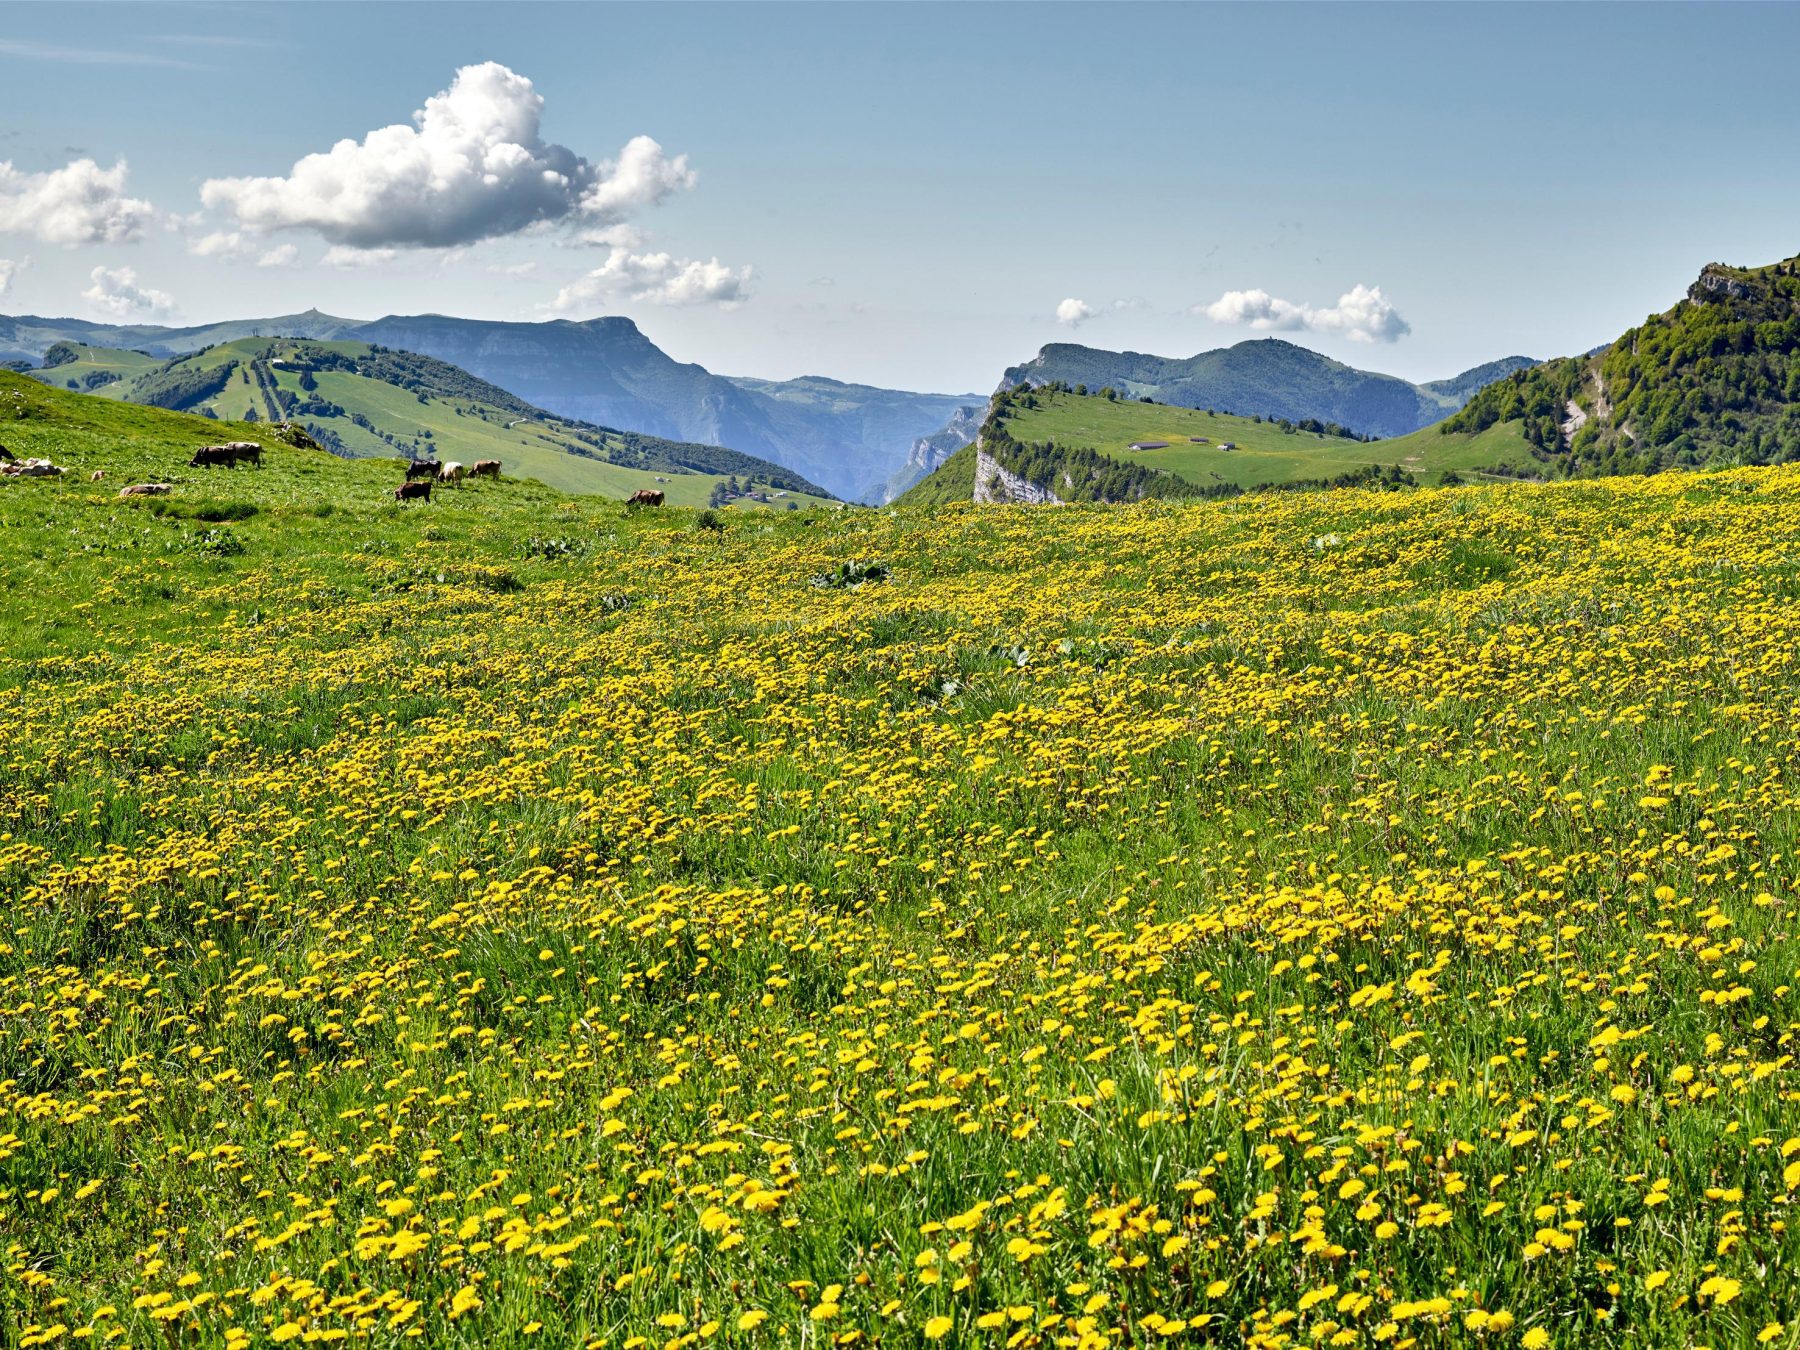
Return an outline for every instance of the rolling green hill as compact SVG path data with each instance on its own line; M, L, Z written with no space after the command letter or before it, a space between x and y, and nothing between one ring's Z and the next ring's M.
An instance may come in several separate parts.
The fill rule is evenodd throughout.
M1097 454L1107 462L1100 476L1112 475L1112 488L1099 494L1110 501L1148 496L1224 495L1255 488L1313 486L1366 479L1398 469L1419 482L1434 483L1453 469L1460 478L1500 467L1503 477L1529 476L1530 453L1515 434L1445 438L1429 431L1387 441L1370 441L1313 427L1144 402L1079 395L1053 386L997 396L983 439L991 442L995 415L1014 447L1000 453L1001 465L1069 500L1076 474L1065 475L1067 457ZM972 497L977 452L971 447L959 452L898 500L913 506ZM1166 442L1158 448L1133 450L1133 443ZM1092 493L1076 489L1073 498L1087 499ZM1155 474L1175 481L1158 483Z
M180 328L155 325L111 325L78 319L0 315L0 360L38 360L56 342L69 341L104 348L135 348L166 358L252 337L365 342L429 356L481 376L561 418L625 429L678 442L725 445L792 470L843 498L878 497L886 480L903 465L914 440L937 432L958 408L981 397L889 390L813 376L781 381L720 375L667 354L623 315L581 321L507 322L466 319L442 314L392 315L369 322L314 311Z
M242 338L160 362L138 353L70 346L76 359L32 374L45 382L95 390L105 397L189 412L229 421L296 422L327 447L345 456L500 460L506 472L567 490L621 496L642 488L663 490L672 504L699 505L735 500L752 505L816 502L828 494L788 469L730 450L606 429L554 416L497 387L439 360L359 342Z
M1716 465L1800 461L1800 261L1798 257L1755 269L1708 264L1682 301L1592 354L1550 361L1487 386L1442 426L1445 434L1483 434L1508 425L1553 474L1584 476Z
M71 390L103 393L123 389L132 381L159 367L163 362L158 358L139 351L95 347L73 342L59 342L46 351L42 369L31 373L44 380Z
M1001 386L1060 384L1097 393L1109 386L1124 398L1152 397L1160 403L1275 418L1335 422L1367 435L1394 437L1428 426L1456 410L1481 382L1534 363L1524 356L1506 357L1443 381L1419 386L1394 376L1360 370L1280 339L1265 337L1179 359L1068 344L1047 344L1033 360L1007 369Z

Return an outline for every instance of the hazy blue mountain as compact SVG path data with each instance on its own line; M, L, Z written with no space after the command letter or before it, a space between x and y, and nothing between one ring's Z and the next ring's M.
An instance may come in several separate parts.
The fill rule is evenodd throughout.
M970 404L959 407L942 429L930 435L915 440L905 463L885 483L879 497L880 504L889 504L941 467L953 454L974 442L986 413L985 404Z
M1517 371L1531 368L1542 363L1532 358L1515 355L1484 363L1449 379L1427 382L1422 388L1441 397L1454 400L1460 407L1485 386L1507 377Z
M185 354L207 346L249 337L276 336L328 340L345 337L362 321L329 316L315 309L298 314L185 327L146 324L118 325L68 318L0 315L0 358L40 360L47 349L59 341L73 341L94 347L142 351L162 358Z
M840 435L849 429L869 453L870 476L861 480L855 497L862 500L882 501L882 487L910 453L920 437L938 432L965 407L986 403L978 394L949 395L896 391L811 375L781 382L736 376L728 378L738 387L775 400L787 414L799 414L829 434ZM801 434L797 426L789 434Z
M1480 367L1433 386L1420 386L1394 376L1359 370L1292 343L1272 338L1245 342L1180 359L1130 352L1114 352L1072 344L1047 344L1033 360L1007 369L1001 386L1058 381L1095 390L1110 386L1129 398L1149 397L1163 403L1245 415L1335 422L1361 433L1387 437L1409 434L1458 410L1479 385L1460 391L1488 367ZM1503 376L1517 367L1493 362Z
M38 360L58 340L172 356L247 337L280 336L372 343L443 360L559 416L678 441L720 445L780 464L848 499L877 498L885 481L903 465L914 441L941 428L958 407L980 396L921 394L854 385L818 377L781 381L725 377L671 358L624 317L530 323L472 320L440 315L390 316L371 322L340 318L310 310L302 314L190 327L100 324L78 319L0 318L0 360Z

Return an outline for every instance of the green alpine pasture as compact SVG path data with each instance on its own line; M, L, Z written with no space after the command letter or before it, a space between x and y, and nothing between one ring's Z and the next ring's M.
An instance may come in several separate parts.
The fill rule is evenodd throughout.
M1398 466L1425 483L1434 483L1452 469L1465 478L1482 476L1482 470L1497 468L1529 473L1532 465L1529 449L1514 424L1502 424L1475 435L1442 435L1435 426L1395 439L1367 441L1284 427L1280 422L1118 398L1040 391L1031 396L1037 407L1016 408L1007 418L1008 431L1018 442L1092 449L1125 462L1168 471L1199 486L1231 485L1246 488L1312 480L1327 481L1362 468ZM1142 451L1130 450L1132 442L1169 441L1168 448ZM1229 451L1219 448L1227 441L1236 447Z

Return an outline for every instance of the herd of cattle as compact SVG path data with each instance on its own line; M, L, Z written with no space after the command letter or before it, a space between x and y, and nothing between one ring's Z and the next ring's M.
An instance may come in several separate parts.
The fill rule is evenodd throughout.
M392 492L396 501L429 501L433 484L457 486L466 478L501 479L501 460L485 459L468 466L456 461L421 460L409 462L405 470L405 481ZM256 442L236 441L199 447L188 462L188 467L233 467L246 463L262 468L263 447ZM625 499L627 507L662 506L666 497L662 490L640 489ZM120 490L119 497L166 495L172 489L169 483L143 483L128 486ZM8 462L9 469L14 458L0 446L0 462ZM92 481L100 481L104 475L98 471L92 475Z
M456 461L421 460L412 462L407 466L404 483L393 491L396 501L422 500L429 501L433 483L456 486L466 478L486 477L499 481L501 461L488 459L477 461L470 467Z

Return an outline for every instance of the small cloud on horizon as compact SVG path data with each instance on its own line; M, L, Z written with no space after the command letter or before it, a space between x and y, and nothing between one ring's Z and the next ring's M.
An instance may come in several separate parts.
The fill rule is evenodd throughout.
M723 309L735 308L748 298L752 269L747 266L735 269L720 263L716 257L709 260L677 259L667 252L634 253L625 247L614 247L604 265L563 287L545 307L560 314L602 302L626 300L669 306L713 305Z
M91 286L81 293L83 298L111 317L118 319L143 319L167 317L175 310L174 298L164 291L139 286L136 270L130 267L112 268L97 266L90 273Z
M362 248L345 245L336 245L326 251L320 260L322 265L342 269L357 269L380 265L394 261L400 254L399 249L383 247Z
M1072 329L1095 317L1096 311L1085 302L1077 298L1069 297L1061 301L1056 307L1055 318L1058 323Z

